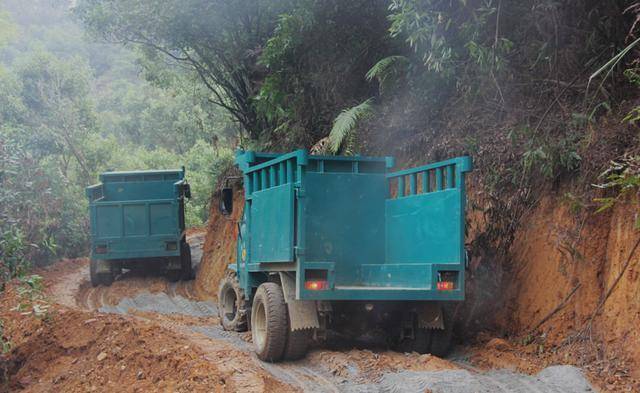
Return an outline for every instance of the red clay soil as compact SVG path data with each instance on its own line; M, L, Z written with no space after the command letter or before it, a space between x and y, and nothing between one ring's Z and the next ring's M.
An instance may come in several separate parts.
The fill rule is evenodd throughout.
M228 265L236 260L236 254L237 222L241 219L244 205L244 198L242 190L234 192L234 209L232 215L228 217L222 215L218 209L218 203L215 197L211 204L210 215L203 250L203 256L196 280L195 289L199 296L203 298L217 298L218 283L225 273Z
M45 280L44 296L36 303L49 309L44 315L36 316L33 312L34 301L18 292L19 282L10 283L0 297L0 318L4 324L3 338L11 343L11 350L0 357L0 391L48 392L52 391L75 392L104 391L140 392L155 391L188 392L230 392L241 391L290 392L295 390L278 381L254 365L250 356L231 347L226 343L207 339L180 327L182 322L193 324L194 320L182 321L178 318L138 315L124 316L100 313L85 309L82 303L69 307L60 303L65 303L74 291L87 285L87 259L63 261L39 272ZM123 293L132 293L128 286ZM139 290L147 288L144 284Z
M22 390L27 392L56 391L74 392L109 391L235 391L234 387L229 383L228 376L204 358L202 353L176 334L149 323L119 316L84 312L52 305L48 316L39 318L12 309L18 304L24 302L16 292L15 287L11 287L4 293L0 306L0 316L5 324L5 336L12 342L12 350L4 357L6 369L5 381L2 387L6 391Z
M415 353L408 354L389 351L381 352L374 352L367 350L362 350L355 349L347 351L335 351L321 350L313 351L307 355L307 359L311 362L317 364L327 364L332 374L345 378L349 378L351 372L348 367L355 365L362 373L361 378L368 380L376 380L385 373L404 371L438 371L443 370L458 369L459 367L451 362L428 354L423 355L419 355Z
M530 364L533 357L543 366L559 361L583 367L597 383L608 391L640 391L640 309L640 267L637 263L640 258L640 249L631 256L631 263L600 311L592 318L599 303L620 273L640 235L634 227L637 205L623 202L608 212L597 214L586 211L573 212L569 203L561 197L546 197L523 221L523 225L517 233L511 252L516 269L509 279L511 283L506 292L508 308L502 310L505 330L514 338L512 351L504 351L509 360L523 357ZM479 356L492 359L490 364L498 357L491 354L496 350L489 348ZM549 320L536 328L549 314Z
M185 233L186 237L190 237L199 235L200 234L206 233L208 227L204 226L198 226L200 227L195 227L187 228L184 233Z

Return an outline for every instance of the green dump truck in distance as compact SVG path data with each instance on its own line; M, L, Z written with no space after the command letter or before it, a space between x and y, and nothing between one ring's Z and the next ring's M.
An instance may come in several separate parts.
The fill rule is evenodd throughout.
M269 362L304 357L310 340L327 338L327 331L360 332L364 334L382 330L392 345L402 350L443 355L451 342L452 318L449 305L464 300L466 254L464 246L465 220L465 174L473 168L470 157L461 157L393 173L394 159L390 157L365 157L313 156L303 149L286 154L268 154L241 150L235 160L243 174L245 197L243 216L239 224L237 261L229 266L229 274L221 281L218 298L221 324L225 329L239 331L250 328L258 357ZM221 210L226 214L232 210L232 191L226 188L222 193Z
M153 269L165 272L170 280L190 279L192 275L191 254L184 234L185 226L184 206L186 198L190 198L190 188L185 178L185 169L176 170L165 170L114 172L105 172L100 175L100 183L86 188L86 194L89 200L89 207L91 234L91 256L90 273L92 285L110 285L122 269Z

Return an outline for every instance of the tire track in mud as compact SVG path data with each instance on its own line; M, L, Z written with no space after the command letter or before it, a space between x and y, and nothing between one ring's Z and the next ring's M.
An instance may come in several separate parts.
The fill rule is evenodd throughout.
M207 360L232 373L235 386L241 391L256 392L269 390L260 374L264 373L303 392L400 393L421 391L462 393L501 392L528 393L584 392L592 390L578 369L568 366L556 366L546 369L534 376L525 375L503 370L480 372L465 362L452 362L452 369L432 371L410 371L400 368L381 369L373 376L360 364L347 360L350 364L343 364L348 371L347 375L336 374L335 366L321 356L296 362L285 362L273 364L260 361L253 352L248 333L225 332L218 324L216 305L211 302L197 300L194 295L193 282L168 283L157 277L142 278L125 274L111 287L92 288L87 280L88 269L79 269L80 273L70 274L66 282L81 280L82 284L70 283L63 288L68 303L69 292L75 290L75 307L103 312L123 314L149 321L181 334L204 352ZM245 356L231 356L235 352L242 352ZM377 354L370 352L371 357L376 358ZM321 354L325 351L317 350Z
M145 314L142 318L156 321L163 326L192 338L200 348L205 348L210 353L220 353L220 342L227 344L229 348L244 352L251 357L253 364L245 364L246 372L259 368L281 381L307 392L330 392L367 393L371 392L398 393L422 391L467 393L490 392L537 393L582 392L589 391L589 386L581 375L573 375L573 367L561 366L561 378L548 381L538 376L523 375L507 371L479 372L472 367L467 366L460 369L435 371L401 371L384 373L380 378L369 379L358 371L349 378L339 378L332 374L330 368L323 364L312 364L307 360L274 364L260 362L252 352L251 344L247 340L247 333L242 334L225 331L217 324L217 311L214 303L191 300L182 295L189 293L189 285L169 284L166 292L152 294L144 291L132 298L123 298L115 307L105 303L106 296L105 291L100 288L87 294L87 303L103 312L126 314L142 317L136 312L155 313L167 316L176 315L212 319L207 323L196 326L185 324L185 321L156 319ZM243 383L247 391L259 391L262 387L248 381L233 381L237 383ZM568 373L572 378L566 379Z
M202 349L206 349L208 353L220 353L220 342L226 343L230 349L239 350L250 356L253 365L243 365L247 368L240 379L246 378L251 369L259 368L281 381L296 387L305 392L340 392L345 391L329 372L309 364L285 362L276 364L265 363L257 359L248 340L248 333L244 333L245 340L240 334L223 330L217 322L217 308L214 303L194 300L192 282L167 283L165 291L152 293L142 288L135 296L129 297L124 296L115 304L111 299L120 297L117 292L130 292L130 288L122 284L129 278L126 273L111 287L91 287L85 277L76 297L76 306L89 310L127 315L157 323L164 327L187 336ZM242 386L247 391L264 391L259 383L238 380L233 382L238 386ZM190 325L179 317L209 318L208 324ZM210 360L216 362L216 358L212 356Z

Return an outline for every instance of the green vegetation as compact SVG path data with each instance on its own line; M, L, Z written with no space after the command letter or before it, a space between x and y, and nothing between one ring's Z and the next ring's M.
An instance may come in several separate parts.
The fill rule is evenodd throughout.
M97 181L98 173L108 170L160 169L186 167L194 197L187 206L186 218L188 225L201 225L208 217L208 204L216 175L230 163L232 151L227 140L233 137L235 129L222 109L210 104L208 90L189 72L161 61L153 62L138 51L86 40L83 31L72 17L69 2L7 0L0 4L0 262L0 282L26 274L33 265L46 263L60 257L84 256L87 252L87 204L83 188Z
M44 286L42 277L38 275L23 276L19 280L19 285L16 287L20 302L15 308L16 310L26 314L30 314L38 318L45 319L49 317L49 308L50 306L43 292Z
M636 155L626 155L615 161L612 161L609 167L600 175L600 179L606 182L597 185L595 187L606 190L613 190L616 195L596 198L594 200L600 204L597 212L602 212L611 208L619 201L632 197L634 202L638 204L638 192L640 189L640 157ZM640 218L635 225L640 228Z
M349 109L345 110L338 115L335 120L329 135L329 151L334 154L342 150L346 154L352 154L355 147L354 134L358 124L362 120L372 115L372 108L371 103L372 99L368 99L362 103Z

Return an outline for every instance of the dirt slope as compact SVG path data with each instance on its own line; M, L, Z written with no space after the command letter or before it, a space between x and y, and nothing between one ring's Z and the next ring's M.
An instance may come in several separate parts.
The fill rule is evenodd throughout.
M184 326L218 325L215 318L192 318L179 315L161 315L154 312L135 311L121 314L100 312L97 307L119 304L122 299L140 293L171 293L182 300L192 295L191 282L172 285L160 277L132 277L126 274L118 278L112 287L92 288L88 283L88 264L86 259L62 261L38 273L44 277L45 297L34 299L24 293L25 285L15 281L0 297L0 317L4 323L3 336L11 342L11 351L0 357L0 391L48 392L53 391L75 392L106 391L140 392L155 391L188 392L227 392L246 391L291 392L296 390L272 377L255 365L249 355L224 342L185 330ZM36 317L33 311L36 304L49 311Z
M3 296L0 305L0 316L5 322L5 336L11 339L13 349L6 360L7 391L22 390L30 392L53 391L78 392L101 391L235 391L227 381L228 376L204 358L203 353L173 333L156 325L114 315L99 314L70 309L52 303L48 315L39 319L14 309L16 305L25 302L17 293L15 287L10 287Z
M217 199L214 197L211 204L210 213L205 240L202 259L200 263L200 268L197 275L195 288L200 296L204 298L217 298L218 283L224 275L228 265L236 260L236 249L237 223L241 218L244 205L244 198L242 190L236 190L234 194L234 209L232 215L228 217L223 216L218 209Z
M544 348L555 351L562 350L583 351L585 364L595 364L604 371L618 375L630 375L636 380L640 379L640 334L637 328L640 321L640 288L638 284L640 252L636 251L631 257L631 264L592 323L592 317L600 301L622 271L640 235L634 227L638 207L630 202L618 204L612 211L599 214L582 211L572 212L570 203L557 195L545 199L523 220L524 224L518 232L512 250L514 265L518 267L506 292L507 306L503 311L507 321L506 330L515 335L525 335L560 304L566 304L535 332L533 339ZM617 383L613 377L609 382Z

